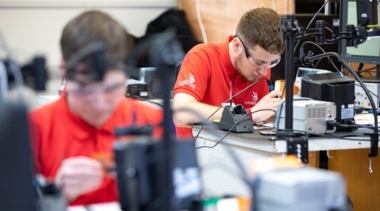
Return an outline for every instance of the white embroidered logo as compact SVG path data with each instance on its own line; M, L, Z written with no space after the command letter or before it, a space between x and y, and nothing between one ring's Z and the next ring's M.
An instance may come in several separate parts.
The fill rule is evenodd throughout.
M256 92L253 92L252 95L252 99L254 103L255 104L256 104L258 100L258 96Z
M194 76L190 73L189 72L188 78L180 82L179 81L179 86L182 86L187 85L194 89L195 89L195 80Z
M246 101L245 103L248 105L252 105L253 106L257 104L258 100L258 94L255 92L253 92L252 95L252 101Z

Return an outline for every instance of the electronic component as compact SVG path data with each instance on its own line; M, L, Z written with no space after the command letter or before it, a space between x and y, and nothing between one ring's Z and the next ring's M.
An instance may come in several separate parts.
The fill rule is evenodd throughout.
M362 87L361 88L358 82L355 82L356 86L355 87L355 102L354 100L355 105L363 106L364 108L368 109L372 109L371 104L369 100ZM375 103L375 107L378 108L379 108L379 97L378 97L380 94L380 81L367 81L363 80L364 84L370 92Z
M295 80L295 86L297 86L301 91L301 85L302 77L306 75L315 74L328 73L332 71L327 70L311 68L303 67L299 67L297 71L296 77Z
M159 73L156 67L140 67L139 70L139 76L137 77L139 80L132 79L128 79L127 83L128 85L128 89L126 95L132 97L137 97L149 99L163 99L163 92L161 88L162 86L161 80L159 78ZM170 83L171 89L173 88L175 83L176 77L169 77L165 83ZM174 69L174 70L177 75L180 65L181 64L177 64Z
M143 82L133 79L128 79L127 82L127 91L126 96L129 97L134 97L147 98L149 97L148 88L147 84Z
M155 77L157 77L156 74L156 69L158 68L154 67L143 67L139 68L140 77L139 80L143 82L148 83Z
M336 117L336 106L334 103L325 101L319 101L306 98L294 98L293 107L293 129L299 131L304 131L308 133L321 134L327 133L331 133L335 132L335 127L328 127L327 124L328 121L334 121ZM277 129L281 130L285 129L285 113L286 101L281 101L276 117L274 124Z
M304 167L305 168L287 169L281 169L262 173L257 175L254 181L253 189L254 197L255 197L253 205L256 208L250 210L267 211L305 211L303 210L314 211L345 210L346 204L345 183L343 177L339 174L325 170L321 170L312 168Z
M225 106L222 113L222 116L220 120L214 120L214 124L215 124L222 130L230 131L238 133L252 133L253 131L253 124L249 116L241 105L234 106L236 107Z
M336 104L336 122L342 124L351 124L354 120L355 81L354 79L346 77L339 72L333 72L329 73L317 74L310 75L306 75L302 78L302 82L301 97L306 97L311 98L315 100L327 101ZM337 130L354 130L355 128L350 128L338 127Z
M364 108L365 107L356 105L354 106L355 112L355 114L359 114L363 113L364 109Z

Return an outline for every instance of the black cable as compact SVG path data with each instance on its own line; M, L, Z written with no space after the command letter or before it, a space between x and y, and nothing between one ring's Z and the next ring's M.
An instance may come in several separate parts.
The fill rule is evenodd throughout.
M238 157L237 156L234 150L233 150L229 147L226 145L222 144L223 147L224 145L224 149L227 150L228 153L231 157L243 175L249 175L247 171L245 169L242 163ZM247 116L253 114L251 113L261 112L259 111L269 110L274 112L275 114L276 112L277 111L270 109L261 109L256 111L255 111L244 115L239 121L235 123L233 127L231 127L231 128L215 145L211 147L207 147L208 148L212 148L216 146L223 141L223 140L232 130L234 128L243 120L245 120ZM253 190L251 182L248 180L249 181L243 180L246 181L250 188ZM206 148L206 145L205 147L197 147L195 150L202 148ZM244 179L243 176L242 179ZM253 125L252 126L253 128Z
M357 70L358 75L364 66L364 63L359 63Z
M219 106L221 107L217 107L219 108L215 110L202 124L200 129L194 139L196 141L204 127L207 123L210 118L222 108L222 106Z
M231 148L227 147L224 148L230 153L228 153L232 158L232 159L240 171L241 173L241 175L249 175L246 171L243 165L239 159L238 158L236 154ZM187 108L180 108L182 109L177 109L173 112L179 112L183 111L187 112L191 112L196 115L198 116L198 118L202 119L203 117L200 113L193 109ZM216 111L205 120L204 120L201 128L197 135L198 138L202 128L204 127L207 122L221 107L219 107ZM258 82L262 80L268 80L264 78L262 78L260 79L254 83L251 84L244 89L239 92L233 96L232 97L232 98L238 95L243 92L247 89L252 86ZM246 178L242 176L241 178L245 181L243 182L248 182L249 187L252 188L252 187L248 180L246 180ZM146 101L157 104L158 103L153 102L143 98L137 97L138 98L141 100ZM215 133L218 137L220 135L218 134L215 129ZM227 102L231 99L228 99L224 102Z
M355 124L349 125L345 125L337 123L334 123L334 126L340 126L346 128L363 128L372 129L376 129L375 127L371 126L366 126ZM305 133L305 135L310 134L306 131L297 130L291 129L293 130L285 129L278 129L280 120L277 120L277 124L273 124L273 126L276 131L295 132ZM280 102L279 111L277 114L278 114L276 118L280 119L283 108L283 107L286 102L284 101ZM313 134L314 135L326 137L340 138L341 137L329 136L325 136L318 134ZM296 101L301 100L310 100L310 98L301 98L297 99L293 99ZM365 141L369 141L371 140L367 140ZM357 139L354 140L357 141ZM375 96L377 97L376 94ZM379 128L378 126L377 129ZM350 139L345 139L348 140ZM359 84L358 86L360 86Z
M370 139L350 139L345 137L363 137L364 134L351 134L343 136L336 136L329 134L320 134L310 133L306 131L291 129L282 129L277 131L291 132L295 132L302 133L306 136L312 136L324 138L332 138L344 140L355 141L370 141ZM364 126L360 128L368 128ZM373 129L373 127L371 127L367 129Z
M215 145L211 146L205 146L197 147L196 150L203 148L211 148L209 149L213 148L223 141L232 131L234 128L244 120L246 120L246 117L254 113L262 111L273 111L276 115L276 111L271 109L259 109L261 110L257 110L246 114L233 125L230 129Z
M225 149L230 153L228 153L232 158L232 159L240 171L241 173L241 175L249 175L246 171L243 165L239 159L234 151L228 147L225 147ZM204 119L204 118L199 112L194 109L190 108L179 108L181 109L177 109L173 112L188 112L192 113L200 118L200 119ZM153 102L148 100L137 96L137 99L141 99L140 100L149 102L157 104L159 103ZM241 176L242 180L245 182L249 184L250 188L252 187L250 183L248 183L247 177L245 177ZM233 97L236 96L246 89L256 83L254 83L249 86L233 96ZM216 131L217 130L213 130L213 131L216 136L220 136L219 135ZM168 159L168 157L164 155L162 159ZM205 120L202 122L207 122L208 120L213 114L207 119L207 121ZM153 127L157 127L161 125L161 123L160 123L157 125ZM202 128L206 125L204 124L203 123ZM199 131L197 136L199 136L200 131ZM213 112L216 113L217 111ZM150 204L153 203L152 201ZM244 119L244 118L245 117L241 118ZM257 112L259 111L254 111ZM214 129L216 128L215 126ZM154 162L156 161L155 159Z
M327 138L332 138L344 140L351 141L369 141L369 142L372 140L368 139L355 139L345 138L348 137L363 137L364 134L351 135L353 134L343 136L341 137L332 135L322 134L311 134L318 137Z
M226 147L224 149L228 151L228 155L231 156L231 157L233 161L236 165L241 173L241 175L250 175L246 171L242 163L235 153L231 148L224 145L221 145ZM181 109L177 109L173 112L190 112L196 115L201 119L204 118L199 112L194 109L190 108L179 108ZM218 136L219 138L220 134L216 132L216 125L212 131L217 138ZM250 188L252 188L252 184L248 183ZM244 119L244 118L245 117L241 118ZM205 120L204 122L206 122ZM247 182L246 180L245 182ZM198 134L199 136L199 133Z
M375 128L374 126L365 125L361 125L353 123L352 125L345 125L337 123L334 123L334 125L337 125L342 127L351 128L362 128L373 129L377 129L380 127ZM278 129L279 124L279 120L278 119L277 124L273 124L275 130L278 131L283 131L304 133L304 135L309 135L309 132L307 131L296 130L292 129L293 130L287 129ZM330 135L314 134L315 133L311 134L317 136L321 137L334 138L340 139L357 141L361 139L350 139L334 136ZM282 101L279 107L279 112L276 114L278 114L276 118L280 118L283 106L284 106L285 102L286 101ZM301 98L299 99L294 99L297 100L307 100L307 98ZM357 135L361 137L364 135ZM369 140L363 140L366 141L371 141ZM359 84L358 86L360 86Z
M322 59L319 59L315 65L314 64L314 68L316 68L318 66Z
M231 97L231 99L230 98L223 102L226 103L234 98L235 97L237 96L248 89L249 88L259 82L263 80L267 80L267 81L269 80L265 78L261 78L257 81L252 83L248 86ZM194 139L196 141L204 127L212 116L220 110L223 106L221 106L213 112L202 124L200 129Z
M340 137L329 134L320 134L310 133L307 131L298 130L290 129L277 129L276 126L275 124L274 126L277 131L294 132L302 133L305 135L309 136L311 135L319 137L328 138L333 138L345 140L356 141L370 141L370 139L349 139L345 137L364 137L362 136L366 134L351 134ZM344 124L342 124L334 122L332 125L334 126L338 126L348 128L358 128L371 129L375 129L375 127L371 125L362 125L353 123L352 125Z
M320 12L325 6L329 1L330 0L326 0L325 2L320 8L314 15L308 24L305 29L308 29L312 23L313 21ZM294 49L294 53L295 52L300 42L300 41L299 39L295 45Z
M320 49L323 53L327 53L326 52L324 49L314 42L310 41L305 41L301 46L300 48L303 48L305 44L311 44L315 46ZM335 69L336 71L341 73L341 72L335 65L333 61L330 57L326 57L331 64ZM315 66L316 68L317 66L322 59L323 58L319 59L316 65ZM301 54L300 56L302 56Z
M304 135L309 137L311 135L319 137L328 138L332 138L343 139L345 139L337 136L333 136L328 134L322 134L310 133L307 131L298 130L292 129L279 129L276 131L289 132L293 132L302 133Z
M359 76L361 73L368 72L370 75L371 73L367 71L369 71L378 68L376 67L370 67L372 68L368 68L363 70L358 70L357 73Z
M331 124L331 126L336 126L344 128L362 128L373 129L376 127L372 126L365 125L355 124L341 124L337 122L333 122L335 123ZM377 128L379 128L378 126Z
M361 75L362 71L363 66L364 68L364 63L359 63L357 70L357 74L361 77L364 77ZM369 72L367 73L371 76L373 75Z

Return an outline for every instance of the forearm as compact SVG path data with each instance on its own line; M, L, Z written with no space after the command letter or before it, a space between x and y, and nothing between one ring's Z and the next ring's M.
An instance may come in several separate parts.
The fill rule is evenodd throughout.
M271 122L274 120L275 110L276 109L264 108L265 109L258 107L255 106L250 109L247 109L247 112L251 111L251 119L253 123L270 122Z
M258 123L263 121L264 119L261 117L260 112L257 112L249 114L251 115L252 122L254 123ZM254 112L254 109L253 108L249 109L252 111L250 112Z
M208 118L210 117L209 121L211 121L215 119L219 119L221 118L223 109L219 109L219 107L215 106L213 106L198 102L187 102L189 103L184 103L177 105L173 105L173 116L174 124L177 126L186 126L197 123L203 122Z

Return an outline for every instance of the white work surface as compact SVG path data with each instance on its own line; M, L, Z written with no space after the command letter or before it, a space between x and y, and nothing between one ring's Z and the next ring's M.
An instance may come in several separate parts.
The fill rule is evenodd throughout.
M119 204L120 203L114 202L111 203L97 204L96 204L85 207L83 206L75 206L69 207L67 211L121 211Z
M251 133L240 133L240 134L231 132L222 142L231 146L236 147L242 148L249 151L260 151L264 153L286 153L286 140L275 140L275 136L264 136L259 134L259 132ZM370 147L370 141L363 141L345 140L337 138L319 137L309 137L309 151L334 150L357 149L366 148ZM224 131L203 128L197 140L197 147L204 146L212 146L222 137L228 132ZM196 135L199 131L200 127L196 125L193 129L193 135ZM346 132L345 134L356 134L354 132L350 133ZM364 136L360 138L362 139L369 138Z
M232 150L236 157L248 173L252 173L249 167L252 160L260 158L286 155L286 140L277 140L273 137L260 135L257 130L253 133L230 133L222 142L212 149L208 148L201 148L197 150L197 153L199 165L202 170L202 176L204 187L204 192L207 197L211 196L238 195L251 197L251 189L245 184L241 178L241 172L237 167L236 161L231 155L231 150L226 150L226 145ZM371 142L363 140L358 141L352 140L345 140L337 138L331 138L309 137L308 143L309 145L309 151L332 150L343 150L369 148ZM196 147L207 146L214 146L228 131L224 131L204 128L196 141ZM193 126L193 135L195 136L199 133L200 126ZM363 130L372 131L364 128L354 132L346 132L345 134L356 134ZM364 136L360 139L369 139L368 136ZM335 133L336 137L342 133Z

